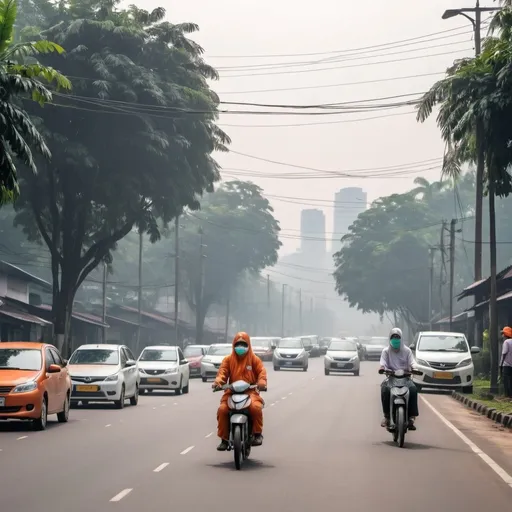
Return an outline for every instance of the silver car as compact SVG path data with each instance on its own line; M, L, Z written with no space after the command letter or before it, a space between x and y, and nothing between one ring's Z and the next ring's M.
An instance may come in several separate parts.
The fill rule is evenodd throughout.
M201 362L201 377L203 382L206 382L210 378L215 378L222 362L225 357L231 354L233 349L231 344L212 344L203 358Z
M333 338L327 350L327 352L324 358L324 369L325 375L329 375L332 372L353 373L355 376L359 376L360 370L360 361L357 343L348 339Z
M389 345L389 339L386 337L370 337L372 338L364 337L360 337L359 340L366 348L366 353L368 360L380 360L383 349Z
M300 368L305 372L308 370L309 354L305 348L301 338L281 338L278 342L273 354L273 366L275 371L278 371L282 368Z

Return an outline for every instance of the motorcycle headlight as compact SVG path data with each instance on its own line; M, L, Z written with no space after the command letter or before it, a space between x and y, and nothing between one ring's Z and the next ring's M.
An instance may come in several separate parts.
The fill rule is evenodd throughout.
M430 367L430 364L426 361L422 359L416 359L416 364L423 366Z
M117 382L119 378L119 376L118 374L114 374L109 376L105 379L105 381L112 382Z
M23 393L33 391L37 389L37 384L34 380L17 386L12 390L12 393Z
M472 363L472 358L468 358L463 360L459 363L458 363L457 367L461 368L462 367L466 367L471 365Z

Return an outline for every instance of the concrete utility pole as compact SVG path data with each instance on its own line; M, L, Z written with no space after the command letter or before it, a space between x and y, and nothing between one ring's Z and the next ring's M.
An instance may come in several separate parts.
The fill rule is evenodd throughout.
M102 294L102 320L103 324L106 324L107 310L107 265L104 261L103 266L103 271ZM102 342L105 344L107 341L107 331L105 326L103 326L102 331Z
M453 317L453 306L454 284L455 246L455 228L457 221L456 219L452 219L450 225L450 284L449 288L450 292L449 299L449 311L450 319L449 324L450 332L452 331Z
M203 232L202 228L199 229L200 239L200 269L199 284L200 288L199 293L197 298L196 315L196 343L201 344L202 342L202 330L201 335L199 338L199 332L198 315L203 315L203 299L205 279L204 273L204 267L206 255L204 253L204 249L206 246L203 242Z
M225 326L225 342L228 343L229 327L230 307L230 290L229 285L227 291L226 303L226 307Z
M475 217L474 254L474 280L478 281L482 279L482 236L483 214L483 187L485 164L485 156L482 141L484 136L483 129L481 122L477 119L475 137L477 152L476 185ZM449 9L444 12L442 19L448 19L461 15L470 21L474 29L475 51L475 56L478 57L481 52L481 17L483 12L495 12L500 10L500 7L480 7L480 2L477 0L474 8L469 8ZM475 341L479 343L481 336L482 329L481 322L475 322ZM480 302L481 297L475 294L475 305ZM467 14L468 13L474 13L474 18Z
M268 273L267 276L267 281L266 279L267 285L267 309L266 328L266 332L267 336L271 334L270 321L270 311L271 313L270 304L270 278Z
M300 335L304 334L303 333L303 328L302 309L302 291L303 290L299 289L299 323Z
M284 337L285 321L285 294L286 284L282 284L282 293L281 314L281 337Z
M139 259L138 266L139 264L138 273L138 325L137 330L136 349L138 352L140 345L141 323L142 292L142 271L143 249L143 232L141 228L139 228Z
M429 267L430 272L429 277L429 298L428 302L429 306L429 330L431 331L433 330L432 319L432 313L433 291L434 269L434 254L435 248L431 247L430 246L429 251L430 262Z
M174 310L175 330L175 334L176 342L179 346L179 325L178 321L179 311L179 215L177 215L175 219L175 271L174 284L175 288L174 293Z

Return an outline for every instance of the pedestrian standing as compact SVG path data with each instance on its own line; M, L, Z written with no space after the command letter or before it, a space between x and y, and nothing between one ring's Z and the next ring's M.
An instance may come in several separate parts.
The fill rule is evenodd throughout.
M502 357L500 367L501 365L501 371L502 379L504 386L505 394L508 398L512 398L512 328L507 326L503 328L502 333L503 340Z

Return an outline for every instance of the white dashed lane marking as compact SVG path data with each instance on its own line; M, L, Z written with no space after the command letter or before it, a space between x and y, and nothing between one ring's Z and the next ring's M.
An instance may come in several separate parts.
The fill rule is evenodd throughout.
M191 451L196 446L192 445L194 446L191 446L187 448L180 453L180 455L185 455Z
M28 438L28 436L20 436L22 437L18 437L17 440L22 440Z
M209 438L210 437L213 435L213 432L211 432L205 436L205 438Z
M157 473L161 471L166 468L169 464L170 463L163 463L153 470L156 474Z
M125 489L111 499L110 502L119 502L129 494L131 493L133 489Z

